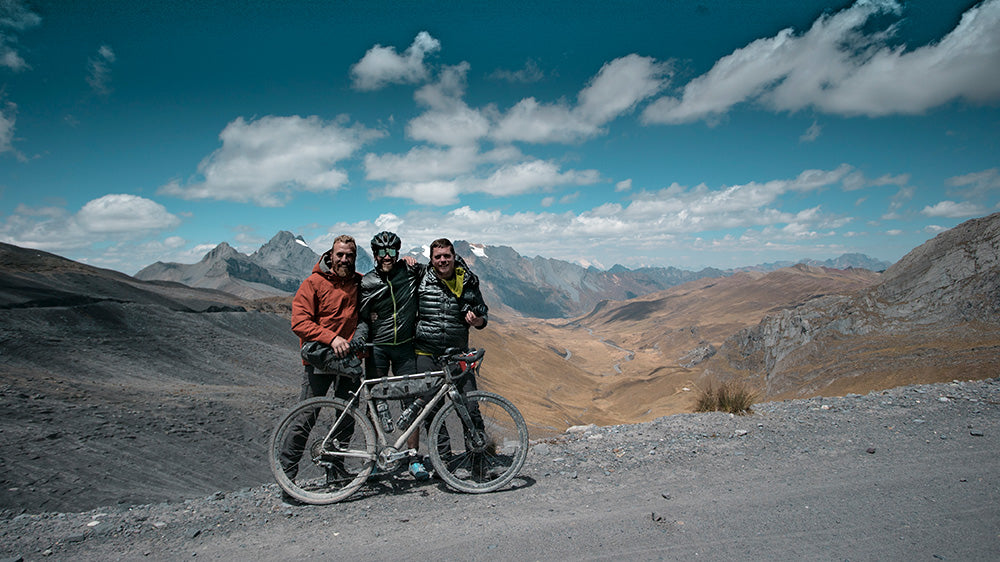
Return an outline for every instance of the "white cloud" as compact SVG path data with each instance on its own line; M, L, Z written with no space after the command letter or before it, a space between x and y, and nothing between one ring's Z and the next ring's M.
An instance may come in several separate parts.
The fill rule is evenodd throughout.
M970 202L956 202L948 200L944 200L932 206L926 206L920 213L930 217L963 218L981 215L986 213L987 209Z
M792 29L785 29L772 38L759 39L721 59L708 72L685 85L679 97L662 97L648 106L642 116L646 123L676 124L701 120L716 121L739 103L756 102L774 111L796 111L807 108L838 115L864 115L873 117L896 114L919 114L929 109L959 98L975 102L988 102L1000 98L1000 35L996 31L1000 25L1000 0L989 0L967 11L956 28L937 42L912 50L887 44L894 28L881 31L868 31L876 16L901 13L900 4L890 0L862 0L836 14L820 16L806 33L796 35Z
M17 0L3 0L0 4L0 66L8 68L16 72L27 70L31 68L18 51L18 40L17 33L22 32L39 25L43 19Z
M536 61L529 59L521 69L514 71L499 69L490 74L489 78L506 81L513 83L531 83L538 82L544 79L545 75L539 67Z
M549 189L566 184L588 185L601 180L596 170L562 170L552 161L525 157L507 142L516 140L535 142L574 142L599 134L601 126L620 115L633 110L638 103L665 87L669 67L645 56L629 55L605 64L580 93L575 108L563 102L543 106L532 98L523 99L504 116L491 105L484 110L470 108L464 101L469 63L443 67L435 81L418 89L414 99L428 110L407 124L407 135L413 139L451 148L447 149L416 147L404 154L365 155L366 178L391 183L379 192L386 196L407 198L422 204L449 205L457 203L463 193L482 193L502 197ZM501 142L498 148L484 153L477 152L479 141L486 138Z
M479 152L475 147L463 146L441 149L419 146L402 155L392 154L377 155L369 153L364 158L367 179L391 182L420 182L470 173L481 161Z
M362 59L351 68L354 88L363 91L377 90L390 84L417 83L427 78L427 70L424 64L424 58L440 49L440 42L428 33L422 30L415 38L413 42L402 55L396 53L395 48L376 45L366 52Z
M558 165L550 161L536 160L529 160L522 162L503 164L484 177L469 175L456 177L452 179L431 179L424 181L402 181L388 186L380 192L384 196L410 199L417 203L428 205L451 205L457 203L460 195L470 193L483 193L498 197L504 197L544 190L562 185L586 185L600 181L599 174L594 170L578 170L561 171Z
M181 222L179 218L171 214L160 204L148 199L128 194L110 194L86 203L76 215L75 219L85 231L95 233L117 233L140 232L151 230L158 230L175 227Z
M888 210L881 218L883 220L898 220L902 218L901 212L905 205L911 201L915 194L915 189L911 186L907 186L903 185L908 180L908 176L904 174L901 178L904 178L902 186L891 199Z
M490 124L487 118L479 111L469 108L462 99L465 93L466 77L469 67L468 63L464 62L458 65L445 67L440 74L437 82L426 85L416 92L415 99L422 105L429 107L428 111L410 121L407 127L407 135L416 140L429 142L440 145L453 146L473 144L488 133Z
M108 45L102 45L98 50L97 55L88 59L88 75L86 79L88 83L95 93L106 96L111 92L110 82L111 80L111 72L110 65L115 62L116 58L114 51Z
M835 185L851 171L850 167L842 166L832 170L806 170L794 178L711 188L704 185L688 188L676 184L659 191L635 193L626 203L606 203L581 212L554 212L545 210L510 212L493 209L475 209L467 205L445 210L440 203L457 190L469 189L458 182L425 183L420 186L428 199L438 197L438 206L419 209L377 224L369 222L339 223L330 228L330 238L342 232L351 232L364 239L383 229L393 230L403 238L405 246L422 244L439 237L510 246L527 255L540 255L576 261L606 258L593 255L596 247L614 248L615 256L606 261L610 263L627 259L634 265L644 256L661 265L663 252L695 252L695 260L701 250L717 252L734 248L757 252L766 246L771 250L792 251L800 241L820 239L834 235L833 231L851 222L851 218L831 215L816 205L795 210L784 195L812 192ZM743 230L743 234L719 247L713 246L726 230ZM543 198L542 210L560 200L555 195Z
M109 194L87 202L76 214L71 214L65 209L58 207L32 208L20 205L0 226L0 239L8 243L26 247L55 251L85 248L97 243L134 239L178 226L182 221L157 202L141 197L127 194Z
M13 145L16 117L17 106L12 103L7 103L6 108L0 109L0 154L14 150Z
M661 91L667 84L671 70L667 63L658 63L652 58L631 54L608 62L578 95L578 102L575 107L564 101L548 104L539 103L534 97L525 98L516 104L505 114L499 116L490 137L503 142L521 141L535 143L564 142L577 142L603 133L602 127L612 120L633 110L639 103Z
M820 135L822 128L815 120L812 124L799 138L800 142L812 142L816 140Z
M1000 192L1000 169L996 168L992 168L986 170L954 177L948 179L946 183L953 188L949 191L966 198L977 200L985 199L995 192Z
M615 186L615 191L619 192L631 190L632 186L632 179L628 179L617 182Z
M197 169L205 181L186 184L175 181L161 187L159 192L188 199L212 199L254 203L260 206L271 207L284 205L295 190L316 192L337 190L347 183L347 173L333 165L350 157L365 143L384 134L358 125L346 127L343 118L333 122L325 122L315 115L304 118L297 116L284 117L268 116L249 122L240 117L228 124L219 135L223 145L200 163Z
M575 109L587 121L598 125L602 125L621 115L633 110L638 103L660 92L667 84L671 69L668 63L658 63L652 58L631 54L605 64L578 97L579 106Z

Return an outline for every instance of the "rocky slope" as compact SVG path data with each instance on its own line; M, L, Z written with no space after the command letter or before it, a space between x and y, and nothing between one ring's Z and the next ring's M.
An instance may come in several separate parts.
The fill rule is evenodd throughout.
M175 498L181 490L204 490L258 482L268 474L260 460L268 429L278 410L295 399L300 378L297 341L283 316L249 311L231 294L170 283L140 281L116 272L95 268L42 252L0 244L0 507L27 506L33 511L76 509L114 502L143 503ZM234 459L227 470L217 471L216 456L227 455Z
M967 222L941 234L917 248L885 271L881 283L857 295L824 297L795 308L783 310L766 317L756 326L741 331L726 341L710 374L726 377L747 376L768 396L798 395L823 392L833 381L839 381L838 391L844 391L845 378L856 378L859 390L885 374L906 369L932 373L939 380L947 380L957 373L991 376L1000 370L1000 213Z

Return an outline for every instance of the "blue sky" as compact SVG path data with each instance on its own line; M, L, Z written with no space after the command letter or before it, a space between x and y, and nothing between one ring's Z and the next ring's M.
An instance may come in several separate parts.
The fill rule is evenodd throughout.
M943 0L620 2L365 2L111 1L65 2L0 0L0 240L131 274L156 260L193 263L221 241L249 253L282 229L301 235L320 253L338 233L353 234L364 245L378 230L395 230L409 248L445 236L596 266L730 267L858 252L893 262L940 231L973 217L1000 211L1000 0L978 3Z

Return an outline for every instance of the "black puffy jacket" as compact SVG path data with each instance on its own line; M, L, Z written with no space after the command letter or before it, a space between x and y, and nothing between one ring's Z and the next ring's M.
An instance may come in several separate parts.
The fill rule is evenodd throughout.
M480 289L478 277L465 268L461 297L457 297L437 276L432 268L428 267L422 276L417 288L418 304L418 318L416 330L416 349L420 352L428 353L434 356L443 354L445 350L451 347L468 347L469 326L464 319L466 312L471 309L486 320L488 308L485 304Z
M402 261L398 261L390 272L384 277L377 268L362 276L360 292L359 325L354 339L370 343L394 345L409 342L414 338L417 310L416 287L427 267L421 263L411 267Z

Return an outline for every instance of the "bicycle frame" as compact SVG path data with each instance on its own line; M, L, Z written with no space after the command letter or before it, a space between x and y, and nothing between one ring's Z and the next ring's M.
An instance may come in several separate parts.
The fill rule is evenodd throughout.
M357 391L352 392L348 405L328 431L322 443L323 450L330 451L328 443L345 417L349 415L349 409L360 407L362 401L366 406L365 411L376 432L378 443L387 443L387 436L383 429L375 408L375 401L371 398L370 385L440 376L444 378L444 383L431 399L422 407L418 414L391 446L396 452L385 459L388 463L410 456L411 450L400 451L414 431L418 430L420 425L447 395L456 405L456 409L468 428L472 426L466 404L456 386L448 369L407 375L391 376L368 379L362 379ZM335 456L364 458L377 462L377 455L336 451ZM482 435L470 436L475 446L482 446Z

